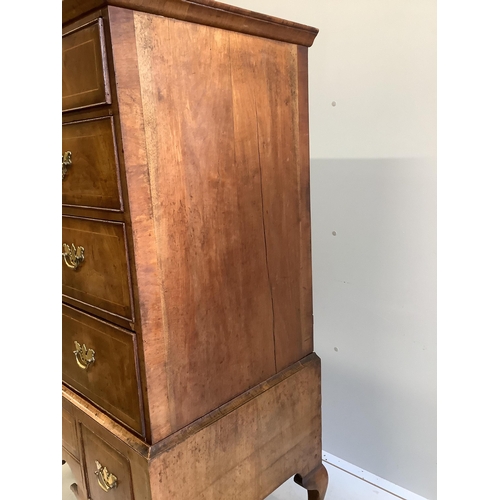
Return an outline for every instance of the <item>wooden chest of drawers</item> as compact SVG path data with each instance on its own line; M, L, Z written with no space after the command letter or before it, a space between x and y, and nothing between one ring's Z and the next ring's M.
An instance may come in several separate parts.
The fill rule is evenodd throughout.
M71 466L77 482L73 488L80 499L164 500L196 498L209 500L262 499L292 475L309 491L309 499L324 499L328 477L321 463L320 359L313 353L311 272L307 76L307 51L318 30L207 0L63 0L63 156L62 160L63 242L63 457Z

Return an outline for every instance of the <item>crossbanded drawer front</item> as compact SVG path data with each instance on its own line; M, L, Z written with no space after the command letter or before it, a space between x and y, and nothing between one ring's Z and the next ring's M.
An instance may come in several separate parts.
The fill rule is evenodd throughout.
M66 216L62 216L62 234L63 238L62 253L62 286L63 300L104 318L113 320L114 316L133 324L133 314L131 280L128 258L125 225L119 222L113 222Z
M104 31L102 19L100 18L92 22L63 35L62 42L62 111L69 111L98 105L111 103L108 74L105 53Z
M76 425L74 418L67 410L63 408L62 413L62 439L63 447L69 452L77 459L79 459L79 453L77 436Z
M80 424L87 472L89 491L89 495L92 500L134 500L132 488L131 467L128 459L95 434L83 424Z
M63 124L62 131L63 170L62 177L62 201L63 205L93 208L116 211L123 211L123 205L120 184L113 117L107 116L100 118Z
M136 336L131 333L94 318L70 307L63 305L62 328L62 375L65 383L132 429L142 435L144 434L137 358Z

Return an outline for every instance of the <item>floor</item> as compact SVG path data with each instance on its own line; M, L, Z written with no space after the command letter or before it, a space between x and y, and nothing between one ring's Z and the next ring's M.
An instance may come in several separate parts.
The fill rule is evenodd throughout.
M329 475L329 486L325 500L400 500L402 497L390 493L337 467L324 462ZM292 478L291 478L264 500L307 500L307 494L305 490L294 483ZM74 496L69 489L70 484L74 481L68 465L63 465L62 482L63 488L62 500L75 500Z

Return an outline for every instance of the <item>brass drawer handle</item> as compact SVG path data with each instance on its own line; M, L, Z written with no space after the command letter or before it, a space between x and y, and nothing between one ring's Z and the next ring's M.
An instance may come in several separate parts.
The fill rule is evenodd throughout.
M62 180L64 180L68 167L72 166L72 161L71 159L72 155L71 151L66 151L62 156Z
M87 370L95 361L95 351L92 349L87 349L85 344L80 345L77 341L74 342L76 350L72 352L75 354L77 365L82 369Z
M117 477L108 471L106 467L103 467L96 459L95 463L98 469L95 473L97 477L99 486L106 492L112 489L117 487L118 482Z
M80 246L79 245L77 249L73 243L70 248L69 244L63 243L63 251L62 255L67 266L72 269L76 270L79 266L84 260L84 247Z

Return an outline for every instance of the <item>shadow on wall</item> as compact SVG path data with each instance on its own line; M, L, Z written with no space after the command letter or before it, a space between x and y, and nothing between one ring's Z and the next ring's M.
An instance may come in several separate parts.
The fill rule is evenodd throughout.
M317 159L311 161L311 195L315 350L322 359L323 387L323 449L384 479L432 500L436 498L436 192L436 161L431 158L393 158L389 159Z

